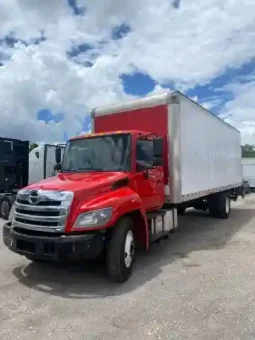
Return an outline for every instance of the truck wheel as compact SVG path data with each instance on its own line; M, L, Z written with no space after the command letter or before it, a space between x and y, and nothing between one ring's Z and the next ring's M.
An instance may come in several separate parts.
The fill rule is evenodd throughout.
M1 201L0 206L0 213L1 217L5 220L8 220L10 211L11 209L11 205L10 201L6 198L5 198Z
M230 214L231 208L230 199L227 193L222 193L212 197L214 198L209 201L209 208L210 214L214 217L224 219L228 219Z
M132 272L134 258L135 252L135 244L133 230L133 224L132 220L128 217L124 217L117 222L114 228L106 250L106 262L108 275L111 281L121 283L127 281L130 276Z
M231 208L230 199L228 195L226 194L224 195L220 195L219 202L219 218L226 219L228 219L230 214Z

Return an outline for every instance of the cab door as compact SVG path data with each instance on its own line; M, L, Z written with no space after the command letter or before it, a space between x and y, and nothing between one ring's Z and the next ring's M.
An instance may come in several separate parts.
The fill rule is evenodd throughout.
M161 166L153 167L153 138L140 138L136 140L135 160L136 158L136 174L135 176L136 180L137 194L141 197L143 204L143 209L147 211L160 209L162 207L164 200L164 184L163 167Z

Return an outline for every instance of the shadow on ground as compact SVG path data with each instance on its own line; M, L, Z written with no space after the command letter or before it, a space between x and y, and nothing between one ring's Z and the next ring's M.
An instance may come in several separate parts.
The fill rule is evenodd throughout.
M115 284L110 284L107 279L104 266L97 262L93 262L84 264L61 265L44 263L40 264L30 262L26 265L14 269L12 273L16 276L20 283L30 288L56 296L71 299L92 299L105 297L122 295L137 288L155 278L160 274L163 267L181 258L188 258L190 252L205 250L215 250L220 249L243 227L252 219L255 217L255 210L251 209L240 209L233 209L229 220L219 220L209 218L207 214L194 211L189 212L179 220L179 227L174 234L170 235L168 240L164 240L157 244L153 244L148 252L140 252L137 256L136 264L133 275L127 283L121 285ZM199 266L199 264L190 264L184 263L179 266Z

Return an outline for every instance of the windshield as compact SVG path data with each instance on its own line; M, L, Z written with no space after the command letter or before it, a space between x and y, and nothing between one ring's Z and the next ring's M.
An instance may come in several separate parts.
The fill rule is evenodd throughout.
M130 171L131 161L131 135L127 134L117 134L115 135L106 135L82 139L70 140L67 144L62 163L62 172L69 171Z

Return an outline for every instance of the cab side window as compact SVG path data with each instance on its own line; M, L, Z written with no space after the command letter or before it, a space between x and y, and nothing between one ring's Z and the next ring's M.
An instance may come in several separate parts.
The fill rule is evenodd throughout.
M153 163L153 142L152 140L139 139L136 143L136 165L137 171L143 171L149 168Z

